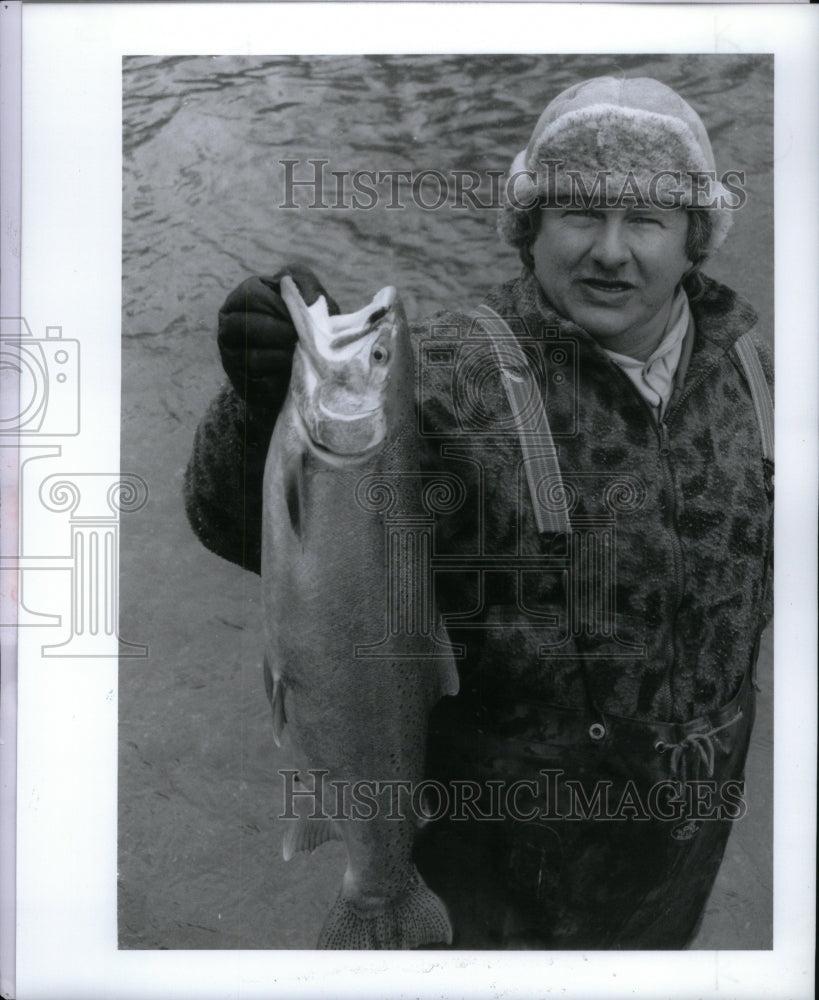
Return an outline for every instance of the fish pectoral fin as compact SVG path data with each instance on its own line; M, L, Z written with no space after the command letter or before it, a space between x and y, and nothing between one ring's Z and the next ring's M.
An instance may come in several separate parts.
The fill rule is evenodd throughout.
M281 678L275 676L269 662L267 655L265 655L263 669L267 696L271 704L273 723L273 734L276 745L281 748L284 727L287 721L284 707L285 685Z
M450 644L448 649L444 648L435 658L427 661L426 674L427 682L430 686L430 693L435 702L445 696L452 696L457 695L460 685L459 674L455 659L454 647Z
M452 928L445 904L424 882L417 870L413 869L412 876L405 890L382 905L373 909L345 895L343 890L327 917L319 938L318 947L324 949L411 949L437 943L452 944Z
M440 804L440 799L436 800L428 788L424 788L420 797L420 809L414 816L414 823L417 831L424 831L435 817Z
M441 664L439 670L439 682L441 690L441 696L454 696L458 694L460 685L458 669L453 658L449 657Z
M285 711L284 701L285 687L284 682L278 678L274 682L273 697L271 702L273 721L273 735L277 746L281 746L284 727L287 721Z
M331 819L324 817L300 817L296 820L291 820L283 838L283 859L288 862L297 853L304 851L313 852L322 844L332 840L342 840L341 836Z

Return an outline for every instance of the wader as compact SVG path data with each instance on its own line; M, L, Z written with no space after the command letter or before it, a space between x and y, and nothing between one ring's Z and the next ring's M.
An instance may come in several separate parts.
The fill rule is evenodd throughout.
M743 789L744 767L754 715L754 691L749 672L734 700L716 711L681 725L631 720L532 702L477 706L459 698L436 711L430 736L429 774L448 789L448 815L420 833L417 849L420 869L431 888L447 902L455 931L454 948L683 948L694 934L723 855L733 819L744 815Z

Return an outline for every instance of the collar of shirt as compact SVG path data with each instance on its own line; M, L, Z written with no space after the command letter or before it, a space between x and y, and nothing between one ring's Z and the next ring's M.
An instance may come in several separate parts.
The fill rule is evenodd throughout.
M685 336L689 326L690 312L687 296L681 287L674 298L667 327L659 345L647 360L643 361L605 349L605 354L624 371L641 395L650 405L655 416L662 416L673 390L674 378L679 363Z

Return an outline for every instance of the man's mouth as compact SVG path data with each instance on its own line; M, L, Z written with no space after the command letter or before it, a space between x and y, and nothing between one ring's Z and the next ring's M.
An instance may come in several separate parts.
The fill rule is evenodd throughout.
M589 277L580 279L580 283L586 287L597 291L611 293L616 293L629 291L637 287L628 281L616 280Z

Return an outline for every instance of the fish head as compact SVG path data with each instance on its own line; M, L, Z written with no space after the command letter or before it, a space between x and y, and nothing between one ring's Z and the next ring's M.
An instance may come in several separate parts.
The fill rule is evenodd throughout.
M390 286L381 289L367 306L355 313L330 317L325 297L321 296L311 306L307 306L292 279L286 275L281 282L282 296L294 322L298 338L291 377L291 388L302 423L312 446L326 457L354 458L368 455L378 450L389 438L406 406L407 393L412 391L410 357L406 317L396 290Z

